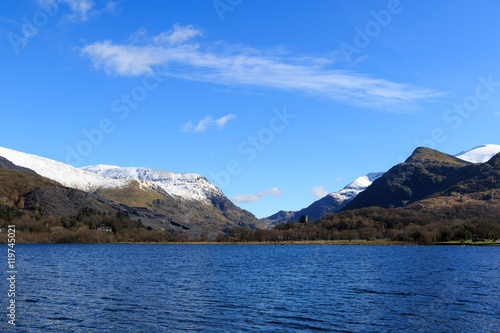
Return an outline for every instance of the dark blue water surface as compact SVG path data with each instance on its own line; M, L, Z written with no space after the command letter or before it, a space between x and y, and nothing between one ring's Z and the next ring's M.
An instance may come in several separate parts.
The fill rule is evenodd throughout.
M301 332L307 331L392 332L458 332L473 331L500 332L500 247L391 246L205 245L134 245L116 244L94 245L64 244L41 245L16 245L18 271L16 285L17 324L14 328L7 324L7 278L1 279L0 288L2 306L0 330L26 332ZM5 262L3 276L7 275Z

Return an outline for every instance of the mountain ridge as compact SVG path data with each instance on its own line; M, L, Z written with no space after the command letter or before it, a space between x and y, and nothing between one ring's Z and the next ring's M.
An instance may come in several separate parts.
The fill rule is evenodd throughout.
M307 215L311 219L317 219L322 217L322 214L338 212L342 208L348 204L355 196L365 190L374 181L382 176L384 172L379 173L370 173L364 176L358 178L339 191L330 193L324 197L317 200L307 207L297 211L280 211L270 216L260 219L266 228L272 227L278 223L290 220L299 221L301 215ZM500 145L490 144L477 146L454 155L449 155L438 151L423 153L428 148L422 147L417 148L407 159L405 162L421 163L426 159L433 155L435 160L439 155L441 159L447 160L453 164L464 164L464 162L477 163L483 163L488 161L496 154L500 152ZM345 197L342 192L346 192L350 188L356 187L356 183L364 177L369 177L373 174L378 176L369 182L365 182L359 186L358 193L353 194L349 197Z
M142 167L124 167L105 165L100 165L82 167L80 169L115 179L122 179L142 181L147 181L161 188L167 193L181 197L185 199L209 202L212 196L224 196L223 192L208 181L206 177L198 174L186 173L179 173L153 169Z
M487 161L495 155L500 152L500 145L490 144L486 144L484 145L480 145L468 150L459 153L452 156L474 163L483 163Z
M421 200L446 193L455 193L477 192L491 188L497 183L488 183L491 179L484 176L491 174L497 175L494 169L499 158L500 153L491 158L492 166L488 162L480 163L474 163L459 159L455 157L429 148L418 147L405 162L394 166L342 209L343 210L351 210L375 206L385 208L402 207Z
M93 171L81 169L53 160L0 147L0 155L15 165L30 169L43 177L54 180L64 186L99 195L105 198L130 207L137 206L141 209L147 209L154 213L158 213L163 216L163 220L175 221L175 223L192 223L214 236L217 232L227 230L234 226L247 226L260 229L262 225L253 214L234 205L218 188L213 185L202 175L183 173L175 173L144 168L124 168L100 165L86 168ZM129 178L120 178L121 175ZM102 174L98 172L111 174Z
M439 162L452 164L463 165L471 163L465 160L456 157L430 148L424 147L417 147L412 153L405 161L404 163L413 163L417 164L424 163L432 163Z
M309 206L298 211L280 211L268 217L261 219L260 220L267 229L281 222L286 222L289 220L293 220L299 222L301 216L306 215L312 220L321 218L324 215L328 213L334 213L338 211L343 207L358 194L366 188L375 180L383 175L383 173L369 173L369 174L359 177L339 191L330 193L314 202Z
M235 226L249 226L254 229L261 228L263 222L268 227L290 219L298 221L301 215L308 215L310 219L318 219L328 213L355 207L352 202L358 202L368 195L362 194L369 188L381 183L380 176L390 182L388 191L372 190L371 198L388 205L398 207L441 193L464 193L486 189L491 185L488 181L496 176L496 169L500 163L500 155L490 156L496 151L500 151L500 145L481 145L451 156L425 147L416 148L405 162L392 168L386 173L371 173L358 178L339 191L331 193L299 211L280 211L265 219L258 220L250 213L236 206L215 186L209 183L205 177L197 174L172 172L139 167L120 167L112 165L99 165L77 168L53 160L0 147L0 168L18 170L15 177L30 179L22 171L38 174L57 183L56 187L81 188L92 194L128 207L129 211L147 209L150 213L151 221L160 216L163 222L170 221L177 223L191 223L209 232L223 231ZM40 192L43 198L48 197L54 190L48 188ZM428 193L425 187L434 187L435 193ZM390 194L401 197L399 201L394 201ZM5 202L13 199L4 196L1 200ZM367 201L360 205L374 204ZM40 185L51 184L40 181ZM481 168L477 168L478 163L482 163Z

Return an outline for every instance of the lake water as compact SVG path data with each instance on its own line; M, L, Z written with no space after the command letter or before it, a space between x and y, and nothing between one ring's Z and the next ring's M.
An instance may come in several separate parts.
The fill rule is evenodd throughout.
M2 304L0 330L7 332L283 332L385 332L389 331L436 332L500 332L500 247L389 246L207 245L139 245L115 244L93 245L68 244L26 245L16 245L18 273L16 283L16 328L7 324L7 278L1 278L0 289Z

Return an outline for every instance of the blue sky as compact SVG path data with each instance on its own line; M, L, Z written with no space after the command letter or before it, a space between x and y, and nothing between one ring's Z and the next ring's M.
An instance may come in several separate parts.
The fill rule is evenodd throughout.
M261 218L282 210L299 210L325 194L338 190L354 179L369 172L385 171L405 158L418 146L426 146L452 154L483 144L498 144L498 126L500 122L500 30L496 25L500 3L455 1L347 1L182 0L174 1L24 0L4 0L0 17L0 93L2 97L0 146L38 155L79 166L98 164L147 167L171 171L203 174L241 207Z

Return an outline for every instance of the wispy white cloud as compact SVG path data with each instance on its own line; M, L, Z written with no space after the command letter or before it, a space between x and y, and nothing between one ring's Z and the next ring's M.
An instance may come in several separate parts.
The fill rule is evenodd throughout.
M322 198L328 194L328 192L325 188L325 186L321 185L322 186L317 186L313 187L313 188L310 192L313 196L319 199Z
M152 40L154 43L161 44L167 43L173 45L185 42L193 38L198 36L202 36L202 32L200 30L196 29L191 25L185 27L181 27L177 24L174 24L174 27L170 30L166 32L163 32L158 35L153 37Z
M121 44L106 40L93 43L82 48L82 54L90 58L95 67L113 75L135 76L156 72L167 76L190 80L206 82L229 86L260 87L276 89L311 95L365 107L383 107L394 105L410 104L442 95L441 93L407 84L395 82L353 72L332 68L334 62L330 58L307 56L295 56L287 55L282 52L268 52L255 49L229 45L225 43L216 43L203 47L193 40L203 35L202 31L192 26L183 26L176 25L170 30L149 38L144 30L130 42Z
M186 132L196 132L200 133L205 131L209 126L216 126L219 130L223 129L228 121L236 118L235 114L229 114L218 119L214 119L209 115L200 120L197 125L193 125L192 121L189 121L181 127L181 131Z
M277 197L283 194L285 192L277 188L272 188L265 191L260 192L252 194L244 194L236 195L231 198L232 201L239 203L245 203L256 202L267 196L273 196Z
M103 12L107 12L114 13L118 11L119 7L119 2L122 0L117 0L115 1L107 1L106 6L100 11Z
M237 117L233 114L229 114L227 115L215 120L215 122L217 126L219 129L223 129L228 121L236 118Z
M104 69L109 74L113 74L135 76L147 73L152 73L152 66L158 65L164 63L164 57L156 52L158 50L134 46L123 46L115 45L110 41L104 41L102 42L96 43L83 49L83 53L88 55L91 59L95 67Z
M95 5L93 1L89 0L57 0L61 3L66 3L71 9L75 16L76 16L80 18L82 22L88 20L89 12L93 9L94 5Z
M96 16L102 13L107 12L116 12L118 5L118 1L104 1L104 4L99 6L96 5L95 1L91 0L36 0L40 6L49 6L53 7L61 5L65 5L70 8L70 13L65 17L72 21L79 21L84 22L89 20L90 16ZM100 3L103 3L101 0Z

